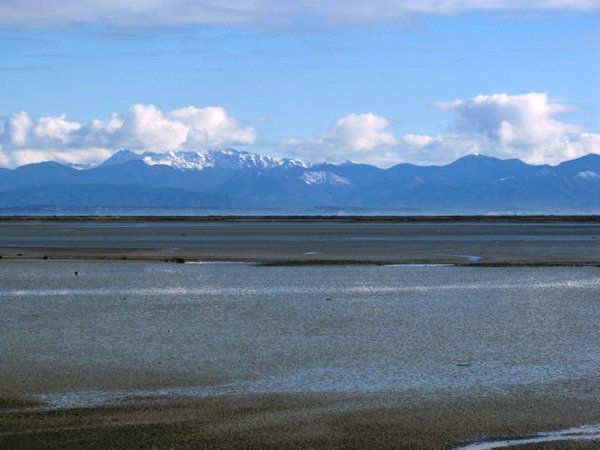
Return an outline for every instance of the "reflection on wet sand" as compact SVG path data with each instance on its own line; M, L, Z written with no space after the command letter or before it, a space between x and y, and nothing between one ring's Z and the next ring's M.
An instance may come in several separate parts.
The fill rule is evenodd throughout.
M598 298L600 278L595 224L544 225L542 230L517 224L508 230L489 224L470 232L500 239L485 246L459 226L429 228L425 240L395 239L400 232L412 237L424 232L418 224L374 226L366 231L355 225L318 224L303 231L293 224L267 224L278 239L260 241L261 231L257 223L245 229L173 224L143 226L149 234L139 236L125 227L78 225L67 232L62 223L43 231L39 223L23 230L3 228L0 272L0 447L75 447L102 443L107 445L180 447L201 446L275 448L285 446L347 448L446 448L459 445L514 445L513 435L521 439L595 438L593 427L574 432L568 428L597 423L599 409L600 338ZM195 264L167 264L156 249L169 248L177 258L198 258ZM73 231L73 246L64 248L55 243ZM183 243L171 243L184 225L188 230ZM352 239L361 233L374 234L377 239ZM85 245L88 238L98 246L93 253ZM530 264L534 267L500 267L506 264ZM234 238L210 241L218 234ZM539 237L547 231L551 236L545 242ZM347 236L336 241L335 232Z

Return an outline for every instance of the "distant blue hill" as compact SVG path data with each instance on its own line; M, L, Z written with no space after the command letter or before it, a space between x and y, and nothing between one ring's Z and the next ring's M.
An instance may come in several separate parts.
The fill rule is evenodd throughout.
M263 156L231 149L138 154L127 150L118 152L102 164L91 168L81 169L52 162L25 165L12 170L0 169L0 212L29 211L66 211L126 209L148 209L232 211L290 211L308 213L366 213L370 211L418 214L600 214L600 155L590 154L555 166L527 164L517 159L502 160L494 157L470 155L443 166L423 166L400 164L385 170L373 166L348 162L337 164L310 164L298 160Z

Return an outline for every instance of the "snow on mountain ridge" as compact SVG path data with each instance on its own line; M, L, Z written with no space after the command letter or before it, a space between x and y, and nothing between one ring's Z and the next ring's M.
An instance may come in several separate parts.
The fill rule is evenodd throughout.
M582 171L577 174L576 177L577 178L589 180L600 179L600 174L597 173L592 171Z
M337 175L330 172L320 171L305 171L299 178L305 183L309 185L321 184L340 185L350 185L351 183L348 179Z
M307 168L311 165L301 160L266 156L228 148L226 149L215 149L179 151L171 151L163 153L153 152L135 153L129 150L121 150L103 163L103 165L110 165L121 164L133 160L139 160L148 165L165 165L182 170L203 170L207 168L234 169L270 169L278 167L290 168L294 167Z

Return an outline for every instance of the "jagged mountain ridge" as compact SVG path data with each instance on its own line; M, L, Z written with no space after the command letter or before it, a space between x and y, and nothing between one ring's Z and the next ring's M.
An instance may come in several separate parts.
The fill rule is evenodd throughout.
M387 169L352 162L312 164L298 160L264 156L232 149L157 153L147 152L139 154L126 150L120 151L101 164L90 168L76 168L52 162L26 165L12 170L0 170L0 209L4 211L32 209L105 208L148 208L229 210L233 209L307 212L349 210L369 211L376 210L418 213L543 213L554 214L569 213L600 214L600 155L592 154L554 166L528 164L516 159L505 160L481 155L469 155L443 166L419 166L411 164L400 164Z
M148 165L164 165L183 170L203 170L209 168L229 169L233 170L240 169L270 169L274 168L309 167L308 163L295 159L266 156L253 153L228 148L224 149L216 149L198 150L136 153L129 150L122 150L116 153L101 164L103 166L116 165L137 159Z

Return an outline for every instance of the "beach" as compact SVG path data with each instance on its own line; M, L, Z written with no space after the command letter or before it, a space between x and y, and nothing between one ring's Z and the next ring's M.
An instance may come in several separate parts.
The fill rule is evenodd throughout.
M494 222L312 221L206 221L66 220L0 221L0 447L5 448L453 448L496 439L515 439L576 427L597 427L600 420L600 335L598 330L600 279L600 223L589 221ZM597 448L598 440L567 439L544 443L544 448Z
M257 218L216 217L210 218L184 218L119 217L115 218L71 217L6 217L0 220L0 256L6 259L32 258L83 259L128 259L165 261L181 259L195 261L240 261L270 264L351 264L430 263L464 264L477 262L481 265L600 265L600 222L594 217L555 218L551 217L473 217L467 218L341 217L313 217L293 218L279 217Z
M293 448L369 448L436 449L453 448L474 439L492 436L521 436L541 430L565 428L575 422L597 422L600 399L581 401L559 397L549 398L524 395L493 398L464 397L433 400L410 397L360 398L325 395L316 397L304 396L248 396L179 401L144 403L58 411L2 414L0 425L0 444L5 448ZM545 444L544 448L597 449L597 442L563 442Z

